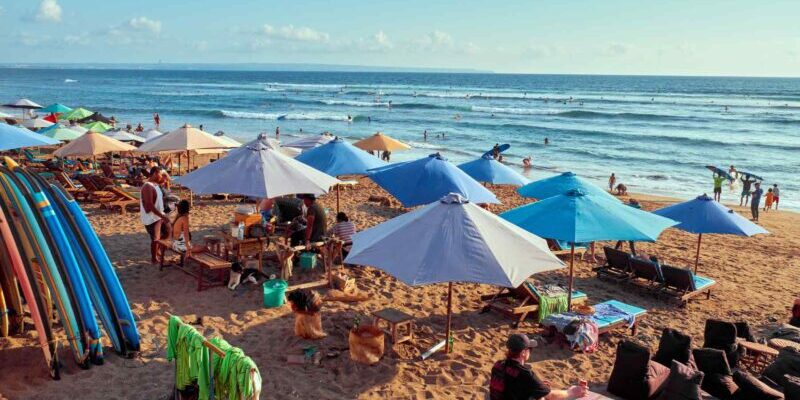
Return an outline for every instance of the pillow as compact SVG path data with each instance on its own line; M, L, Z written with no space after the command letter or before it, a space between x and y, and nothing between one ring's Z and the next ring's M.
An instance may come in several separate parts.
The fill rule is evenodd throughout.
M765 368L763 375L783 387L786 387L786 382L785 375L798 376L800 377L800 352L790 347L787 347L780 350L778 356L774 362Z
M753 400L757 399L762 400L781 400L785 398L782 393L771 388L749 373L738 370L734 372L733 377L734 382L738 385L739 389L734 395L734 399L739 400Z
M732 375L715 374L706 374L703 380L701 387L704 391L718 399L726 400L729 399L733 399L735 394L738 390L738 387L734 381Z
M731 375L732 373L730 368L724 351L716 349L706 348L692 350L693 357L698 369L708 375L712 374Z
M800 400L800 378L793 376L785 375L787 382L784 386L784 392L786 400Z
M676 360L691 367L695 368L695 363L692 356L692 337L670 328L665 328L662 333L657 352L652 359L666 366L671 365L672 360Z
M673 360L670 369L670 373L662 393L658 398L660 400L702 400L702 393L700 387L704 377L703 373L695 370L677 361Z

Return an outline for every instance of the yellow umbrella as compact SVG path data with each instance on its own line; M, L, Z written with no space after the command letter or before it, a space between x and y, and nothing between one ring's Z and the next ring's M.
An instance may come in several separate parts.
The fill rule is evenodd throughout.
M111 152L122 152L134 150L137 148L130 145L96 132L90 131L56 150L53 154L58 157L76 157L81 156L85 157L89 156L93 157L99 155Z
M377 132L377 133L353 144L354 146L367 151L394 151L407 150L411 148L410 146L386 135L381 132Z

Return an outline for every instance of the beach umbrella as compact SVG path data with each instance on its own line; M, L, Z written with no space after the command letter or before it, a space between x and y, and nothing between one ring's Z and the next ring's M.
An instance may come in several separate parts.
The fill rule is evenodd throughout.
M404 207L411 207L431 203L450 193L457 193L476 203L489 203L496 204L500 203L494 194L443 157L437 153L417 160L392 164L368 171L368 176L380 186L400 201Z
M603 189L587 180L582 178L571 172L566 172L552 177L539 180L529 183L519 188L517 191L522 197L533 198L540 200L555 196L564 194L571 190L577 189L586 194L595 194L604 196L613 199L617 198L607 192Z
M42 106L26 98L22 98L10 103L8 103L3 105L4 107L20 109L41 109Z
M89 131L91 131L101 133L105 132L110 129L112 128L112 126L108 124L101 121L93 121L95 122L90 122L82 125Z
M261 198L272 198L290 194L311 194L320 195L328 192L330 187L339 183L339 180L282 154L258 141L230 151L228 155L197 170L176 178L176 182L200 194L228 193Z
M83 134L88 132L88 129L87 129L80 125L76 124L71 124L66 126L69 129L80 133Z
M86 123L93 122L97 121L106 123L107 124L112 124L116 122L112 119L104 116L100 113L96 112L84 118L78 119L79 124L80 123Z
M495 184L505 184L518 186L522 186L530 182L529 180L517 172L500 162L494 159L490 156L485 156L475 160L461 164L458 167L474 179L480 182Z
M260 133L256 139L242 146L253 145L258 142L289 157L294 158L302 152L302 150L294 147L281 146L280 141L267 137L266 133Z
M136 150L136 147L122 142L99 133L90 131L85 134L56 150L53 154L58 157L86 157L90 156L94 158L95 156L112 152L122 152Z
M545 238L571 242L571 253L569 287L569 299L570 305L573 280L573 272L575 243L610 240L629 241L655 241L664 229L677 224L674 220L634 208L608 196L599 194L587 194L576 188L566 193L518 207L500 214L501 217L528 231Z
M703 234L726 234L742 236L752 236L758 234L768 234L768 231L744 217L704 194L694 199L662 208L652 213L677 221L676 228L692 233L698 234L698 238L695 267L694 271L697 272L700 254L701 242Z
M13 119L14 117L8 114L1 112L0 113L0 119Z
M290 147L298 149L303 150L311 149L316 147L327 143L333 140L335 136L328 134L320 134L322 135L309 136L303 137L286 143L284 146Z
M219 131L213 135L219 140L223 142L228 144L229 148L234 148L242 146L242 143L241 143L234 139L230 137L225 135L223 131Z
M190 157L191 151L210 149L217 149L221 151L228 148L235 147L224 141L220 140L216 137L208 133L193 127L188 124L184 124L183 126L168 133L164 134L146 142L139 147L138 151L148 153L186 153L187 161L187 171L191 169L191 162ZM180 162L180 154L178 156Z
M61 143L58 141L36 133L21 127L4 124L0 124L0 151L1 151L31 147L55 145Z
M367 151L396 151L407 150L411 148L410 146L386 135L381 132L378 132L367 138L361 140L353 144L357 147Z
M135 142L142 143L146 142L146 139L131 132L125 130L119 129L121 130L111 130L105 132L106 136L110 137L123 142Z
M162 135L163 135L163 133L154 128L143 132L139 135L145 139L145 141L149 141L153 139Z
M53 125L53 122L48 121L42 118L36 118L34 119L27 119L22 121L21 125L29 129L36 129L45 128Z
M54 124L51 126L43 129L37 132L40 134L48 137L54 139L62 141L70 141L76 139L84 134L68 128L61 124Z
M386 163L345 141L339 138L337 138L327 143L306 151L296 157L297 160L327 174L332 176L351 175L366 175L369 169L378 168L386 165ZM337 214L339 210L339 185L336 186L337 204Z
M93 114L93 112L83 108L79 107L60 115L58 119L65 120L77 120L88 117Z
M514 288L520 285L533 274L563 268L565 264L552 254L545 240L510 223L468 201L458 194L451 193L436 201L412 212L407 213L355 234L352 247L345 261L350 264L369 265L378 268L411 286L448 282L446 339L449 344L452 307L452 282L480 283Z
M40 111L44 113L53 114L66 113L72 111L72 108L71 108L59 103L54 103L50 105L41 109Z

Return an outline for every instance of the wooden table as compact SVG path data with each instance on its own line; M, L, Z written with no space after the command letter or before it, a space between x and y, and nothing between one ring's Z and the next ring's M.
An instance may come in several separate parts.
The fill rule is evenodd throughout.
M784 339L779 339L771 339L768 341L768 345L776 350L780 350L787 347L792 348L800 352L800 343Z
M217 236L221 238L225 245L225 258L241 262L244 257L257 257L259 267L259 271L263 271L263 254L265 246L268 242L268 238L246 238L241 240L227 232L222 231L217 233Z
M745 341L740 341L739 344L746 350L745 354L741 359L741 363L752 372L758 374L762 373L764 369L768 365L777 357L778 351L773 348L763 344Z
M380 328L380 322L385 320L388 324L388 330L384 329L384 332L390 335L393 344L399 343L413 339L413 316L412 316L394 308L387 308L371 313L374 317L374 325ZM400 331L405 329L405 333Z

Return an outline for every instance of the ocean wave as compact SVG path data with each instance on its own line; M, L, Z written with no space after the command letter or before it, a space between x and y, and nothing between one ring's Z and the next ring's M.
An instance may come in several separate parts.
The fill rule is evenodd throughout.
M361 121L366 119L366 117L358 116L347 116L317 113L271 113L249 112L237 111L219 110L219 116L230 118L250 119L273 120L316 120L337 121L341 121L345 122L350 121Z
M271 82L266 82L261 84L266 86L267 88L271 88L284 90L311 91L339 91L347 87L346 85L340 84L305 84L293 83Z
M359 107L387 107L391 104L387 102L369 102L365 101L345 100L321 100L321 103L328 105L343 105Z
M66 78L68 79L64 79L64 83L74 83L78 82L78 80L72 79Z
M176 97L185 97L206 96L210 93L197 92L148 92L147 95L157 96Z

